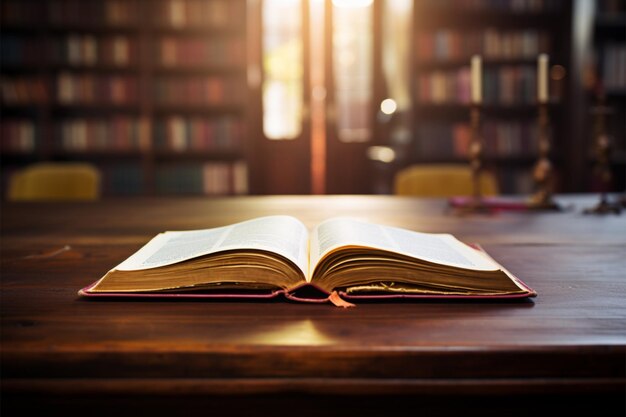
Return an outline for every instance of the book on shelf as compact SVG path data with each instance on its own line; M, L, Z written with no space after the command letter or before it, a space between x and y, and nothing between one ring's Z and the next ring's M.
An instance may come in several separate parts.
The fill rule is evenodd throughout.
M533 297L537 293L513 275L478 246L467 245L450 234L422 233L406 229L370 223L350 218L331 218L317 225L310 233L304 223L292 216L278 215L257 218L213 229L162 232L157 235L136 252L91 285L80 290L79 294L90 297L253 297L270 298L282 296L295 301L324 302L329 301L346 307L352 301L361 299L414 298L467 298L488 299Z
M156 15L157 27L178 29L195 28L200 28L218 30L230 27L234 23L245 23L245 2L240 1L226 0L199 1L193 0L166 0L159 3Z
M244 139L243 119L227 116L220 116L207 118L198 116L186 117L178 115L171 115L165 118L156 120L154 126L154 148L161 150L168 150L181 152L192 150L241 150Z
M234 66L242 66L245 62L245 44L243 40L237 37L225 38L214 38L208 39L201 37L191 37L181 38L178 36L163 36L157 44L156 51L156 61L162 68L191 68L198 67L218 69L223 68L229 69Z
M124 68L135 63L136 58L139 54L138 46L136 41L130 37L125 35L110 35L106 36L82 35L71 34L71 35L53 39L51 43L48 53L51 62L58 65L65 65L81 67L92 67L98 65L106 65L115 68Z
M421 63L465 62L469 60L472 55L480 53L487 61L535 59L538 54L550 52L550 41L549 34L545 31L530 29L512 31L489 28L482 30L462 30L445 28L432 31L420 32L416 39L417 56Z
M520 13L529 13L552 12L560 10L563 5L563 0L419 0L419 6L425 9L429 9L435 11L438 9L445 10L450 10L504 12L513 14Z
M528 65L506 65L496 68L488 68L483 71L483 99L485 104L494 104L507 106L522 105L531 105L536 103L536 69ZM470 67L468 65L452 70L436 70L422 73L418 75L417 84L418 92L417 97L422 104L470 104L471 86Z
M26 154L34 152L37 148L40 132L35 122L30 120L10 119L0 120L0 132L2 139L0 142L0 151L4 153L17 153Z
M57 138L57 148L62 151L81 152L147 151L150 146L149 129L148 122L145 118L131 117L122 115L105 118L76 118L66 119L55 124L55 134Z
M181 106L224 105L242 105L244 102L245 90L242 84L238 78L231 76L226 77L212 76L195 76L183 77L161 76L156 78L153 87L153 96L156 102L161 105Z
M44 104L48 102L50 98L50 93L44 78L40 76L20 76L16 77L0 77L1 103L9 106L16 105L31 105Z
M480 130L483 143L483 152L486 158L534 158L538 151L538 127L534 121L502 120L484 122ZM425 159L452 158L468 158L472 132L469 123L463 122L452 123L434 122L420 124L417 130L416 152Z
M179 195L183 194L206 195L239 195L248 193L248 176L247 165L245 161L213 161L209 162L165 164L157 167L155 173L156 190L159 195Z
M90 1L76 0L58 0L53 2L48 2L48 19L53 27L60 27L75 26L80 28L105 27L129 27L137 23L140 10L138 1L118 0ZM25 2L30 5L31 2Z
M135 163L122 163L107 164L101 167L102 175L102 190L104 195L127 196L132 196L141 194L144 186L144 173L140 166Z
M104 76L96 76L89 74L74 74L67 72L63 72L58 75L57 80L57 99L59 104L66 105L92 104L97 105L101 104L118 105L131 105L138 103L139 91L139 82L136 76L116 76L112 75Z

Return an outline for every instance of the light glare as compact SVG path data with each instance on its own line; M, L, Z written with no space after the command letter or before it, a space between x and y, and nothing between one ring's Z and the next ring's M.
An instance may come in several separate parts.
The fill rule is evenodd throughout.
M373 0L333 0L332 2L335 7L348 8L353 8L366 7L370 6L373 2Z
M387 98L382 101L380 106L380 110L385 114L389 115L393 114L397 110L397 106L396 102L392 99L391 98Z
M395 160L396 154L392 148L384 146L372 146L367 149L367 155L370 160L379 161L385 163L389 163Z

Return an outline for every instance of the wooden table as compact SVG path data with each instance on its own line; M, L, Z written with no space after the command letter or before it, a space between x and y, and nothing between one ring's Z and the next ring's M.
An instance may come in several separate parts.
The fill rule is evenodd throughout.
M110 200L94 203L5 204L1 208L1 366L3 415L23 415L28 412L64 415L170 415L181 410L209 415L530 415L611 415L624 415L626 382L626 215L581 215L582 208L593 205L596 197L562 197L560 201L574 206L564 213L502 213L494 215L455 216L447 211L445 201L381 196L271 197ZM102 276L160 231L215 227L269 214L292 214L311 226L328 217L345 215L426 232L451 232L464 241L481 243L491 255L539 292L535 301L510 302L454 301L371 302L349 309L282 301L95 301L78 298L77 290Z

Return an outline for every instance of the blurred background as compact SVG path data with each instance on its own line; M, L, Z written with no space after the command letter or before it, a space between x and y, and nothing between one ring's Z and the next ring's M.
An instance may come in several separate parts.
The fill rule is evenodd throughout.
M274 194L393 194L396 175L408 166L467 165L470 140L471 56L482 57L481 133L485 169L495 177L499 194L525 194L533 191L532 167L538 159L537 87L539 54L548 55L548 91L549 129L555 193L626 190L626 1L622 0L103 0L1 0L1 197L7 199L22 193L12 179L33 165L82 167L97 175L97 197Z

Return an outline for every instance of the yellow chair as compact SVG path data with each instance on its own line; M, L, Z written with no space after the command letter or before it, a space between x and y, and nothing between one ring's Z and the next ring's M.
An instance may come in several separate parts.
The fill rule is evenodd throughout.
M86 163L37 163L16 172L12 175L9 181L7 198L11 201L50 201L73 200L97 200L100 196L100 173L96 167Z
M421 164L407 167L396 173L394 180L394 191L396 195L435 197L448 197L473 194L472 173L469 165L451 164ZM493 196L499 193L497 181L494 175L483 171L480 182L481 192L484 196Z

